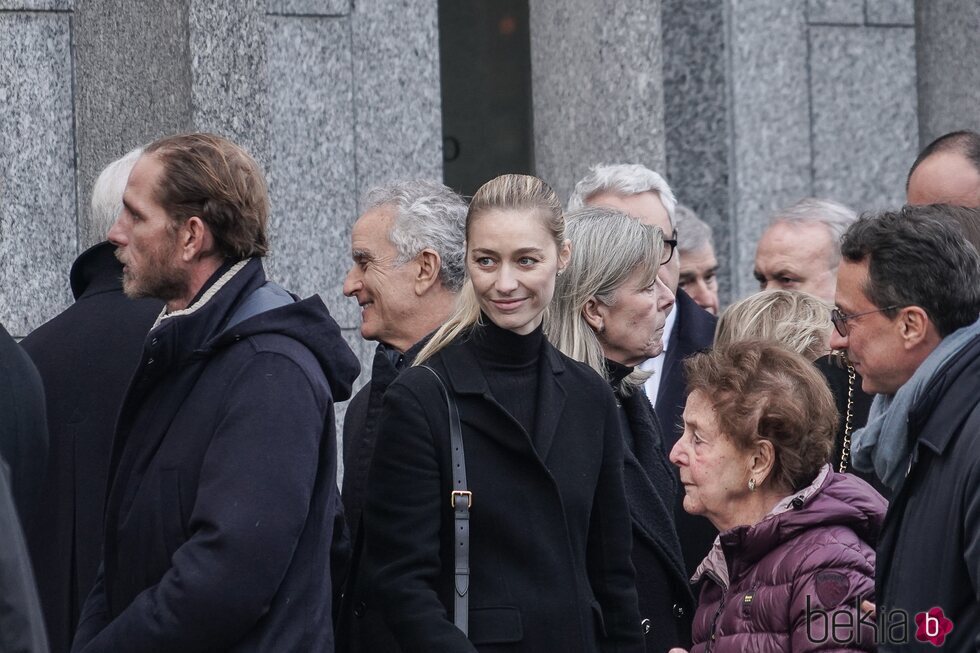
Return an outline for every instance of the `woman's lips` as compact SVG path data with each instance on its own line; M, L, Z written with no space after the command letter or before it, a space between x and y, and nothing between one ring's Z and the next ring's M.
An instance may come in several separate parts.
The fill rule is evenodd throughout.
M499 309L504 311L513 310L522 305L526 298L520 298L518 299L496 300L491 300L494 306Z

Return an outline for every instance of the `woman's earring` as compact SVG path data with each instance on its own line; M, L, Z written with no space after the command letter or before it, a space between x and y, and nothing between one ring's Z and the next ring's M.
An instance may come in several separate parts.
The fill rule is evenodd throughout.
M565 269L559 269L557 273L557 277L563 276L562 275Z
M755 491L757 486L754 478L750 478L748 482L748 486L749 490L754 492Z

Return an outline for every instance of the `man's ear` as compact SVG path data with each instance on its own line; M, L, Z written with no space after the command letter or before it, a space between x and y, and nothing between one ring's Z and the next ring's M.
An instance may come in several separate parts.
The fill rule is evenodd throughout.
M214 239L209 227L197 216L192 216L177 228L177 245L181 260L187 263L213 254L214 244Z
M910 306L902 308L898 317L900 334L902 338L905 350L914 349L930 337L935 328L925 310L918 306Z
M441 269L441 256L435 251L426 247L417 256L415 261L419 267L414 280L414 290L417 296L422 296L434 285L440 283L439 277Z
M594 332L601 333L604 329L604 311L605 305L598 301L595 297L591 297L586 302L582 310L584 319Z

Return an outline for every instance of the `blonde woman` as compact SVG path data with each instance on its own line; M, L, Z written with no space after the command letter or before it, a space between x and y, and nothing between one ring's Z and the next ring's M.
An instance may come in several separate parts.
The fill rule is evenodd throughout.
M830 459L836 471L853 473L870 483L887 498L891 493L873 474L856 472L850 466L850 437L852 432L866 424L873 397L862 391L860 377L842 355L832 353L829 344L831 332L835 328L831 319L831 306L815 296L797 290L770 290L752 295L729 306L720 317L716 330L715 346L720 347L747 340L759 340L778 343L812 361L825 378L830 387L841 418Z
M629 514L623 491L623 447L614 398L607 385L591 369L562 355L544 337L542 324L558 278L572 256L558 197L540 179L521 175L504 175L488 182L473 196L466 222L466 281L460 293L459 308L386 392L364 515L367 572L373 577L373 596L363 610L379 609L403 652L529 651L643 651L630 550ZM455 571L464 560L456 548L450 418L444 386L459 410L468 494L469 572L461 580ZM466 635L461 628L457 596L468 596Z

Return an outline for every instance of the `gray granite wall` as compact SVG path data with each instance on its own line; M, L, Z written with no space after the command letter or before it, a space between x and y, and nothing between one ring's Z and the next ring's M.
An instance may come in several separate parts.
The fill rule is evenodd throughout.
M751 274L756 243L772 212L810 194L835 199L862 211L901 204L904 196L904 176L917 151L915 37L912 0L759 0L749 3L726 0L665 0L665 79L668 177L682 201L691 205L714 227L723 271L723 297L730 301L757 289Z
M916 48L919 140L922 147L945 133L962 129L980 130L980 3L975 0L915 0Z
M359 339L357 303L342 296L341 286L349 264L349 236L360 194L372 185L409 177L442 178L437 0L366 0L355 5L348 0L160 0L152 3L123 0L0 0L0 166L0 320L14 336L22 336L69 305L68 271L75 256L97 237L89 226L89 196L95 177L106 164L137 145L167 134L193 130L215 131L243 144L267 170L272 200L270 275L301 295L320 293L368 370L374 346Z
M576 182L595 163L638 162L659 170L664 164L663 72L660 15L660 0L611 0L604 2L589 0L529 0L531 33L531 70L532 74L535 162L537 174L549 182L564 201Z

